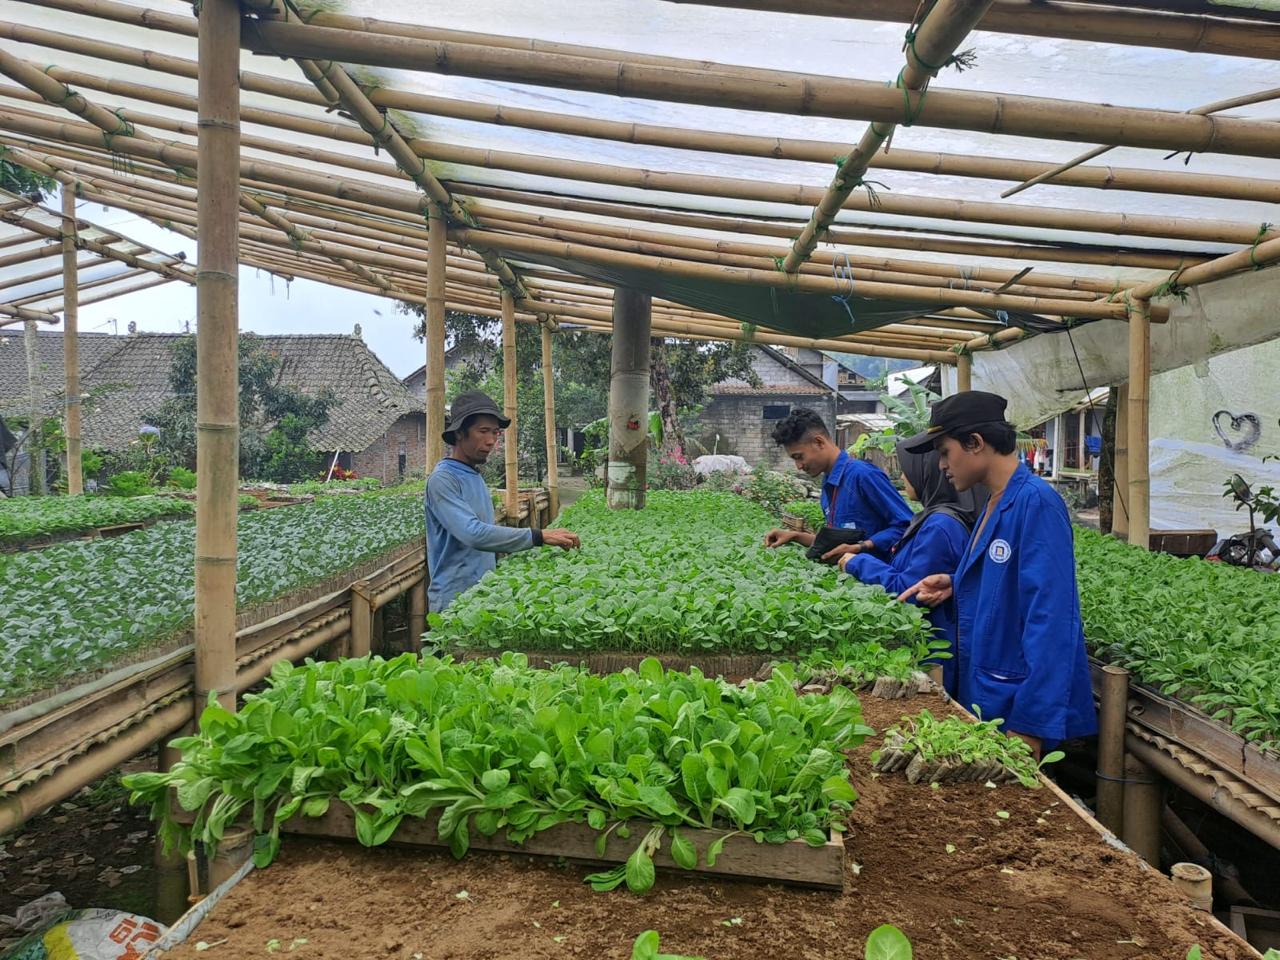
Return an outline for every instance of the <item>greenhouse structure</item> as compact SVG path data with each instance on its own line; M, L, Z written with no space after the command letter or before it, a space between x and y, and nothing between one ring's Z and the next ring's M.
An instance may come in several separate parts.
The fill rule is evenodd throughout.
M1280 298L1280 9L1264 0L609 0L597 4L280 0L0 0L0 345L26 373L0 390L0 958L153 956L794 958L1280 958L1280 550L1265 527L1280 523L1280 392L1269 379ZM1067 412L1097 418L1100 518L1052 498L1027 523L1063 513L1061 557L1043 540L988 542L1005 486L965 524L969 539L940 599L864 583L784 542L841 544L896 564L920 526L901 496L903 540L837 537L840 487L791 450L802 441L922 503L930 485L883 472L811 431L777 440L817 484L776 474L688 469L688 489L663 489L654 354L672 342L832 351L942 370L928 426L946 463L950 411L1000 395L1018 476L1045 489L1022 432ZM249 414L284 402L279 358L245 340L242 283L252 272L382 299L377 323L419 329L425 391L425 483L362 483L326 454L318 481L266 484L241 474L247 448L284 471L286 416L261 449ZM189 390L172 380L163 406L189 434L191 468L145 477L155 428L117 457L137 475L96 483L81 409L112 400L110 383L88 392L80 308L170 283L195 290ZM500 328L502 470L467 529L508 526L496 566L437 610L439 468L465 463L445 360L459 315ZM1054 640L1048 667L1029 653L975 667L989 685L1066 672L1078 633L1086 731L1023 734L954 691L950 671L970 669L966 637L1031 623ZM565 334L608 345L607 421L598 487L565 475L556 411ZM973 544L1001 581L967 620L960 593ZM539 371L538 477L520 463L529 370ZM360 387L395 420L410 393L380 373ZM1153 379L1168 374L1173 412L1153 410ZM313 317L282 303L288 333L308 334ZM925 426L890 416L889 447ZM961 605L950 642L932 603ZM536 358L518 360L517 341L531 329ZM327 396L318 382L285 399Z

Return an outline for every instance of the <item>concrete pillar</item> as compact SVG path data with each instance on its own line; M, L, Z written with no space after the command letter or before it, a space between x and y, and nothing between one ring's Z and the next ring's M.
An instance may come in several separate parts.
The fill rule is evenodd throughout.
M609 415L609 458L607 480L607 498L609 506L616 509L640 509L644 508L648 443L648 429L651 305L650 295L619 287L614 293Z

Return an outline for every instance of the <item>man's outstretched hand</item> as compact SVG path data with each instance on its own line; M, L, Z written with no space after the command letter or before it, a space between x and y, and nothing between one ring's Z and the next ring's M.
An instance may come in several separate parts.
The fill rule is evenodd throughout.
M548 529L542 531L542 537L543 545L559 547L565 550L579 548L581 545L579 535L567 529Z
M953 588L951 574L935 574L926 577L900 594L897 599L904 602L913 599L925 606L932 608L944 602L952 596Z

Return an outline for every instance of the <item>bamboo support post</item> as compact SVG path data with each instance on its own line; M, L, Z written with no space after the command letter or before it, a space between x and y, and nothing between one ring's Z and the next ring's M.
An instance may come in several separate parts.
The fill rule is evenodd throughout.
M274 21L246 21L243 40L247 49L268 55L315 59L341 59L371 66L432 72L624 96L770 112L795 113L888 123L900 122L904 115L901 91L875 82L763 69L710 65L692 60L656 67L622 54L607 58L538 53L475 43L458 43ZM1172 111L1147 110L983 92L977 92L933 91L912 120L918 125L1161 149L1280 157L1280 132L1264 121L1201 117Z
M992 0L939 0L925 9L922 22L914 23L908 37L906 65L898 75L896 86L902 89L907 114L902 121L910 126L912 106L911 95L916 92L918 105L922 107L929 83L944 66L951 62L956 49L990 6ZM873 158L893 135L897 124L871 122L857 144L837 163L837 172L810 216L809 220L787 253L782 264L783 273L793 274L809 259L825 231L833 222L854 190L864 185L869 193L872 188L863 181Z
M197 275L197 489L195 570L195 709L197 717L212 693L228 710L235 710L236 648L236 526L238 514L238 297L239 89L238 85L240 9L237 0L204 0L199 17L199 99L200 113L198 214L200 253Z
M645 502L648 444L651 314L651 296L628 288L619 287L614 293L609 402L609 451L607 469L607 500L610 507L616 509L643 509Z
M433 204L427 210L428 220L427 283L424 334L426 352L425 367L426 387L425 392L426 414L426 474L430 474L443 456L441 435L445 427L446 269L446 223L442 212Z
M36 319L28 317L24 321L24 343L27 374L27 404L28 420L24 443L28 457L28 494L33 495L43 495L46 491L45 453L42 441L43 433L43 390L39 352L39 337Z
M1149 863L1158 868L1160 864L1161 830L1161 815L1164 804L1162 776L1129 751L1124 758L1124 789L1121 839L1131 849Z
M1129 479L1128 402L1129 392L1128 383L1112 386L1116 394L1116 409L1114 469L1114 499L1112 517L1112 535L1122 539L1127 539L1129 530L1129 496L1128 487Z
M504 378L504 415L510 422L505 432L504 445L506 507L508 516L514 516L518 514L519 494L517 377L516 329L515 324L515 300L510 290L503 288L501 295L503 368Z
M81 415L78 339L78 266L77 262L75 196L74 191L64 184L61 189L63 245L63 274L64 370L65 378L64 395L67 485L67 495L76 496L83 493Z
M541 328L541 359L544 399L544 418L547 464L547 475L546 479L549 503L549 519L553 519L559 515L560 505L558 470L558 459L559 451L557 441L555 395L555 381L553 363L553 332L545 323Z
M1096 777L1096 811L1099 822L1118 837L1123 834L1124 797L1125 729L1127 717L1129 674L1124 668L1108 665L1103 668L1100 696L1098 753Z
M1128 453L1128 542L1149 550L1150 531L1149 430L1149 398L1151 367L1150 340L1150 321L1147 301L1131 300L1129 307L1129 368L1126 445Z
M374 615L370 586L367 580L353 582L350 589L350 639L346 653L348 657L357 658L367 656L371 653L372 647Z
M427 583L424 575L423 579L414 584L409 590L408 609L408 640L409 650L416 653L420 653L422 649L422 635L426 628L425 619L427 608Z
M972 356L967 353L960 353L957 358L956 365L957 392L964 392L972 390Z

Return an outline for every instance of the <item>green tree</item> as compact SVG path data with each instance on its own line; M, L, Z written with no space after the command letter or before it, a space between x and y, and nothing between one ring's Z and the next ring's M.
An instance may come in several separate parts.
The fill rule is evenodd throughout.
M326 423L335 397L329 388L313 396L280 382L280 361L261 337L247 332L239 336L240 476L286 483L308 478L320 470L322 457L307 444L308 433ZM170 397L145 419L160 429L159 449L173 465L194 468L196 453L196 340L193 334L177 341L169 377Z
M30 170L5 157L6 149L0 146L0 189L22 196L36 203L42 202L56 187L55 180Z

